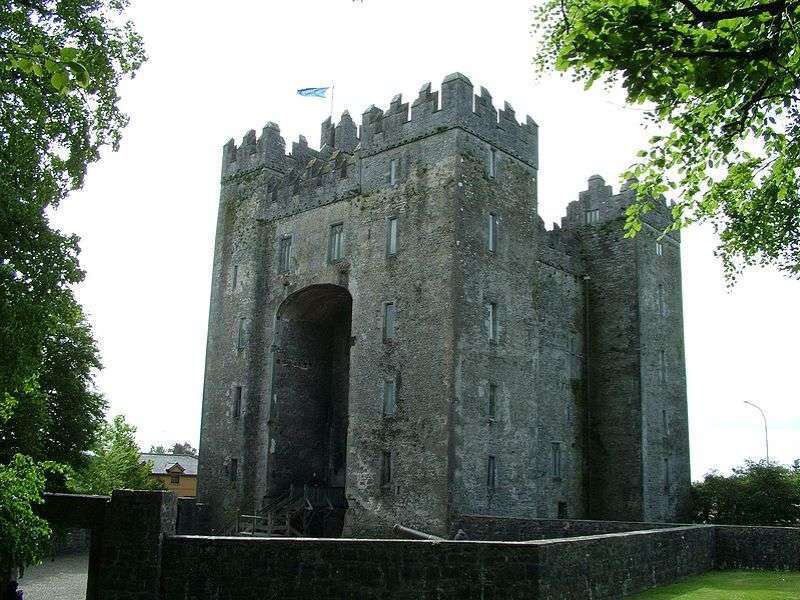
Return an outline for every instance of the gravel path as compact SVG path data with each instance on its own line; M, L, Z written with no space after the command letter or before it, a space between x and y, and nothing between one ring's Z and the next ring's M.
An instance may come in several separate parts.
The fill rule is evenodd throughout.
M77 554L60 556L39 566L26 569L23 577L19 579L19 583L24 592L24 600L85 600L86 592L86 581L88 569L88 554Z

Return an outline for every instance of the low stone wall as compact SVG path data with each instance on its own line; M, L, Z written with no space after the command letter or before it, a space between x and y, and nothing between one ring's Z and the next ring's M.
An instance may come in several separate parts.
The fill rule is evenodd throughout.
M677 528L533 542L539 549L539 565L538 598L560 598L597 600L619 598L672 582L691 575L700 574L713 569L715 564L715 539L713 526L689 526Z
M800 528L733 526L717 525L716 529L717 569L734 569L741 568L779 570L793 570L800 571Z
M450 537L454 537L459 529L463 530L471 540L496 541L524 541L563 538L668 528L675 528L676 524L662 523L582 520L533 519L476 515L462 515L451 522Z
M452 524L473 536L469 541L360 539L234 538L176 535L177 502L171 492L117 490L110 498L50 495L38 509L57 526L90 528L92 532L87 591L88 600L167 600L356 599L362 600L473 599L616 599L712 569L750 568L780 570L800 570L800 528L713 526L669 526L665 524L501 518L467 516ZM191 503L183 502L183 530L196 527ZM570 537L574 534L643 527L649 530ZM510 541L478 541L479 536L503 538ZM513 540L558 535L562 539Z
M445 599L616 598L714 568L714 527L695 526L644 532L523 543L507 542L400 540L254 539L177 536L168 539L163 546L162 581L162 600L199 600L209 598L248 600L279 598L286 600L313 598L404 599L436 598Z
M279 599L283 600L332 599L389 599L418 600L422 598L453 599L490 598L519 599L536 597L531 595L537 584L537 547L524 544L465 542L437 542L418 540L259 538L251 539L214 537L177 536L168 539L163 546L162 583L162 600L204 600L211 598L245 600Z

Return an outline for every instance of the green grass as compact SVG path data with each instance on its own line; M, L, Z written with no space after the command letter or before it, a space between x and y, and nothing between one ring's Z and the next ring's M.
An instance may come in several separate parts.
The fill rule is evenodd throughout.
M679 599L690 600L800 600L800 572L775 572L738 570L740 571L713 571L700 576L689 578L678 583L653 589L630 598L637 600Z

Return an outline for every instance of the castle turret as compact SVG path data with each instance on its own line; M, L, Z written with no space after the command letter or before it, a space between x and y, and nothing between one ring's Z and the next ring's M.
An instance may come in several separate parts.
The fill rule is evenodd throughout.
M662 198L654 202L656 208L647 216L641 232L633 239L622 238L626 207L635 201L635 191L626 186L616 195L599 175L590 177L587 191L580 192L580 200L569 205L564 225L576 232L580 240L586 277L587 322L588 462L588 513L591 518L624 520L669 521L685 515L690 483L685 366L683 344L680 244L678 232L662 233L669 222L669 210Z

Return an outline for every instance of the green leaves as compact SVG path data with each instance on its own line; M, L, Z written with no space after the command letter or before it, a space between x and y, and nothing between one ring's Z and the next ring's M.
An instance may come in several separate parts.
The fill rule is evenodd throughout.
M7 465L0 463L0 543L0 572L6 573L15 568L23 568L28 565L40 562L49 554L51 530L47 522L35 514L34 506L43 502L43 494L47 473L64 473L63 468L51 462L37 463L30 458L22 455L16 455Z
M86 467L78 471L72 484L73 490L79 493L109 495L115 489L159 489L159 483L150 477L150 465L141 463L139 449L135 440L136 428L126 422L123 416L116 416L111 423L103 423L98 441L93 450L93 454Z
M735 468L731 476L722 476L715 472L708 473L702 482L696 483L692 486L693 513L695 522L742 525L785 526L800 526L800 471L797 460L793 468L773 463L747 461L744 465Z
M691 11L684 2L624 0L547 0L538 8L535 28L542 35L541 50L535 62L541 73L550 69L567 70L588 86L599 80L622 82L629 103L652 103L645 120L668 131L667 136L654 136L623 177L637 179L638 209L628 212L624 235L636 235L650 199L667 192L677 195L671 230L696 221L709 221L718 229L722 242L718 251L730 283L746 265L774 265L792 275L800 275L800 200L797 195L797 174L800 170L800 38L793 28L800 19L800 2L786 3L782 12L769 2L761 9L746 0L735 0L720 8L717 3L704 3Z

